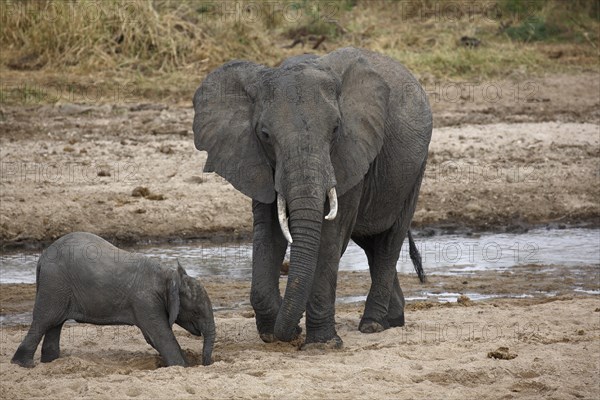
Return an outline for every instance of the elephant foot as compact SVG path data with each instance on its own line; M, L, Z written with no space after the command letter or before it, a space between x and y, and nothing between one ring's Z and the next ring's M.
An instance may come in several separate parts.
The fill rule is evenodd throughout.
M360 332L365 333L376 333L381 332L389 328L390 326L387 320L385 322L381 322L371 319L367 318L363 318L360 322L359 327Z
M270 332L272 333L259 333L260 338L266 343L273 343L277 341L277 339L274 334L274 333Z
M35 365L32 359L21 359L13 358L10 363L18 365L25 368L33 368Z
M186 359L182 358L183 359L172 358L170 359L164 359L164 363L165 367L169 367L176 366L187 368L187 367L191 366L187 361Z
M326 341L312 341L307 338L304 344L303 343L299 350L337 350L343 348L343 342L341 338L336 334L332 338Z
M405 325L405 321L404 314L400 314L402 315L392 318L389 317L389 316L386 318L388 323L390 327L401 327Z
M279 341L272 330L269 332L259 332L259 335L263 342L268 343L273 343ZM297 340L302 332L302 327L298 326L297 325L294 337L293 336L292 341Z

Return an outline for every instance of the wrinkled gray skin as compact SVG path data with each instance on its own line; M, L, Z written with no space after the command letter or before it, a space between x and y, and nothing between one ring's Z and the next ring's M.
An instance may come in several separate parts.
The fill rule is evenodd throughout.
M251 299L260 336L265 342L294 340L301 330L297 324L306 310L306 345L313 343L326 343L332 347L340 347L342 342L335 330L335 293L339 261L351 238L367 253L372 282L359 328L365 334L404 324L404 300L395 269L401 247L412 219L425 166L432 128L432 116L426 96L416 79L400 64L380 54L347 47L321 57L299 56L288 60L275 69L245 61L232 61L210 73L196 92L194 98L195 115L193 127L196 148L209 153L205 171L218 173L253 200L254 233ZM283 300L278 287L279 271L288 244L277 221L277 194L285 197L292 239L289 275ZM334 186L337 191L339 206L337 217L333 221L323 220L329 209L327 193Z
M205 366L211 364L211 355L215 337L215 327L211 303L205 290L198 281L188 276L181 266L176 269L161 266L158 262L143 256L118 249L100 237L89 233L78 232L64 235L43 252L38 263L36 280L37 288L32 325L12 359L12 363L27 367L34 367L33 356L43 335L41 362L51 362L60 356L59 344L61 329L67 319L99 325L135 325L140 328L147 342L159 352L167 366L177 365L185 367L186 361L172 330L172 323L176 323L195 335L204 335L202 361Z

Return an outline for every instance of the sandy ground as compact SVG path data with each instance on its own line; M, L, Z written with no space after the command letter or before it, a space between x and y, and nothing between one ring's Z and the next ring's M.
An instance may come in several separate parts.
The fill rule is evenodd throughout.
M345 344L340 351L322 350L300 351L289 343L264 344L258 337L248 299L249 285L248 281L208 278L203 281L214 303L218 336L213 356L215 363L207 368L199 365L202 342L177 326L175 332L192 366L186 369L178 367L162 368L161 358L145 341L137 328L67 324L62 333L62 357L50 364L39 364L39 348L35 359L37 367L25 370L8 362L27 329L26 325L4 326L1 332L0 368L2 375L0 394L3 398L290 398L463 399L540 399L597 398L600 391L600 298L573 291L574 286L594 291L600 289L597 265L574 269L533 266L518 267L503 273L489 272L467 277L431 275L425 285L418 284L414 276L400 276L406 296L413 296L423 290L499 294L508 297L476 302L465 299L457 303L412 302L407 305L407 326L371 335L362 334L357 330L363 303L337 304L337 329ZM4 285L0 296L3 314L30 312L35 290L33 285ZM367 272L345 272L340 274L338 297L367 293L369 281ZM497 351L506 346L513 360L489 358L488 353ZM520 295L533 296L529 298L507 298ZM551 298L543 294L550 291L556 293Z
M502 296L485 301L452 303L410 302L407 306L407 326L367 336L357 330L364 303L337 304L337 329L345 344L341 351L299 351L292 344L263 344L256 333L247 280L216 277L202 278L216 310L217 336L213 366L163 368L158 354L147 345L137 328L69 324L63 331L61 359L27 370L8 363L28 327L12 323L0 326L0 398L160 398L209 398L540 399L597 399L600 395L600 297L575 290L600 291L600 271L597 264L574 269L561 266L522 265L503 272L484 272L469 276L432 276L421 286L413 275L399 277L406 297L414 297L423 292L479 293ZM122 104L7 106L0 109L0 238L3 249L41 246L72 230L92 231L118 243L206 238L248 238L251 227L250 202L219 177L201 172L205 156L193 148L191 125L193 113L188 105ZM600 184L600 79L597 74L549 76L532 81L516 75L513 80L476 86L454 97L449 86L427 86L436 120L428 167L414 223L419 229L449 231L461 228L487 230L523 230L535 223L559 228L568 224L598 225ZM0 285L0 315L12 321L28 317L33 305L35 285ZM342 272L339 277L337 298L366 295L370 282L367 272ZM190 361L197 365L201 352L201 340L176 327L175 332ZM483 98L484 89L494 86L505 95L497 99ZM506 346L512 359L488 358L488 354Z
M54 106L4 107L0 116L0 202L0 237L3 247L39 246L72 231L89 231L119 243L169 239L249 236L251 229L250 201L217 175L201 173L206 155L194 149L191 127L194 112L188 107L153 104L119 104L89 105L59 104ZM426 87L434 110L435 125L428 166L414 222L419 227L443 226L464 227L488 230L532 224L598 223L600 184L597 160L600 153L600 78L592 73L575 76L551 76L535 81L493 82L465 89L462 97L455 98L450 86ZM489 99L490 86L503 93L503 98Z

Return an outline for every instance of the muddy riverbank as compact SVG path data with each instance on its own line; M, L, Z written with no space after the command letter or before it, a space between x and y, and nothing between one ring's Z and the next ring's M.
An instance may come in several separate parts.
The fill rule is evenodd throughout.
M68 232L80 230L97 233L119 244L196 238L213 239L249 238L251 229L250 201L220 177L201 172L207 155L194 149L191 127L193 115L190 105L136 104L111 104L97 105L58 104L53 106L2 107L0 122L0 201L0 239L4 249L19 247L40 247ZM539 224L561 226L573 224L598 225L600 182L597 160L600 155L599 97L600 79L594 73L575 76L549 76L535 81L536 90L523 97L506 96L493 102L476 93L472 98L450 99L445 96L436 96L435 87L429 89L435 122L428 166L414 222L417 228L496 230L512 230ZM496 82L507 93L520 82Z

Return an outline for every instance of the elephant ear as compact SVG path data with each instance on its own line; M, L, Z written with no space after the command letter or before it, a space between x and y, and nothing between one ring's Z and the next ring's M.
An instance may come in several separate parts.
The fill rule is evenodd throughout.
M174 269L169 269L167 273L166 285L168 322L170 327L175 322L179 313L180 305L180 297L181 277L179 271Z
M255 84L259 74L268 68L246 61L232 61L211 72L196 91L193 101L195 113L193 127L195 147L199 150L205 150L209 154L203 172L216 172L244 194L263 203L272 203L275 199L273 172L270 167L252 127L252 117L254 106L253 93L256 89Z
M361 181L368 170L371 163L380 151L384 140L385 121L387 117L388 104L390 89L382 77L373 69L365 58L360 57L345 68L342 75L341 88L338 101L341 117L341 125L336 139L333 145L331 158L337 181L337 194L341 195Z

